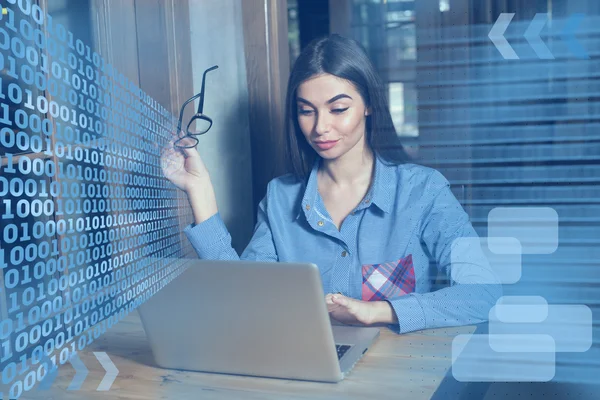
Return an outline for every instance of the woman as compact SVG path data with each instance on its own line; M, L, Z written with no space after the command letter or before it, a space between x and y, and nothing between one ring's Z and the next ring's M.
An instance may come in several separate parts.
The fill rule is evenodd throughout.
M286 108L288 126L287 154L294 172L274 179L268 184L267 193L260 203L253 237L241 256L245 260L293 262L312 262L319 267L330 316L341 323L370 325L383 323L400 333L428 328L476 323L487 319L488 311L500 295L500 289L479 246L456 246L455 239L477 237L464 211L449 189L449 182L436 170L408 163L395 133L382 84L362 47L355 41L336 35L311 42L294 63L288 86ZM240 259L231 245L231 237L219 214L209 174L195 149L185 149L183 154L174 153L183 168L165 168L165 174L174 184L187 193L196 223L184 230L201 259ZM432 292L439 269L451 281L452 286ZM430 258L437 262L437 267L430 267Z

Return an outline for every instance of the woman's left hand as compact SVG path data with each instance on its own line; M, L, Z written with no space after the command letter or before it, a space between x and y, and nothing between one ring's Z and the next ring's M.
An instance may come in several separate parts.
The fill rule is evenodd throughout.
M370 302L353 299L340 294L330 294L332 293L326 295L325 300L328 308L329 314L335 320L344 324L360 324L369 325L376 322L377 306L376 302Z

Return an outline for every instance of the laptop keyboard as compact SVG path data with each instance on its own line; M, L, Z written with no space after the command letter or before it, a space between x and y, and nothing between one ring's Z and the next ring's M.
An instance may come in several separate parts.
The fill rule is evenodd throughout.
M350 345L336 345L337 354L338 356L338 360L340 360L343 356L351 347Z

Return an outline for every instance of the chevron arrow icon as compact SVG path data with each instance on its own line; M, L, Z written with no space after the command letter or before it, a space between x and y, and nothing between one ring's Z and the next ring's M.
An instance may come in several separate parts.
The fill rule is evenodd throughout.
M586 59L590 58L587 52L579 41L576 37L576 32L578 27L585 16L584 14L572 14L567 20L565 27L561 33L561 38L565 41L568 48L571 53L574 54L577 58Z
M80 359L76 353L71 356L70 361L72 365L76 372L76 373L71 383L67 388L67 390L79 390L81 387L87 376L89 371Z
M503 57L505 59L519 59L518 55L515 52L504 36L504 34L515 14L513 13L502 13L498 18L489 33L488 36L497 49Z
M119 371L109 357L105 352L94 352L94 354L102 366L106 371L105 375L98 387L96 391L108 391L112 385L114 381L118 375Z
M546 24L548 18L548 14L544 13L537 13L524 34L525 39L526 39L537 55L541 59L556 59L541 38L540 34L542 30Z

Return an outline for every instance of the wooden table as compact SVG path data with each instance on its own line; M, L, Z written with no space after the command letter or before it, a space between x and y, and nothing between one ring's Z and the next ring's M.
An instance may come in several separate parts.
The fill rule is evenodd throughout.
M474 326L421 331L403 335L398 335L383 327L380 337L344 380L336 384L224 375L161 369L155 366L150 347L137 312L133 312L85 350L78 355L90 372L79 391L66 390L74 376L74 369L67 363L59 368L58 375L52 387L47 391L32 390L21 397L27 399L202 399L355 399L430 399L446 375L451 365L451 342L456 334L474 332ZM98 385L106 373L92 353L94 351L106 352L119 370L119 374L109 391L96 391Z

